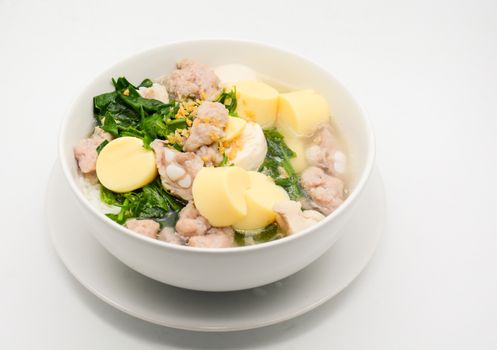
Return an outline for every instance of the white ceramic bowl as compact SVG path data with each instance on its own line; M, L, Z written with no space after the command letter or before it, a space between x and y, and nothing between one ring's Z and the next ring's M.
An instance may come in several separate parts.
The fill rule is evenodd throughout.
M59 155L64 174L77 200L79 211L91 228L94 235L105 248L122 262L137 271L153 279L175 286L204 291L227 291L245 289L270 283L295 273L315 260L336 242L340 235L340 229L349 217L370 175L374 159L374 142L371 127L362 108L346 89L329 73L318 66L299 56L276 48L256 43L231 40L206 40L169 44L137 54L116 64L95 78L81 93L70 108L61 129L59 143ZM240 63L250 66L258 72L295 87L312 88L325 96L331 107L333 117L349 147L349 157L354 175L350 185L351 191L347 199L338 209L315 226L297 234L267 243L253 246L222 249L207 249L173 245L141 236L117 224L100 213L91 205L80 191L77 182L77 166L73 154L73 146L82 138L88 136L94 125L92 110L92 96L112 90L111 77L125 76L132 82L138 82L145 78L156 78L172 70L176 60L186 57L214 66L230 63ZM72 229L68 226L68 235Z

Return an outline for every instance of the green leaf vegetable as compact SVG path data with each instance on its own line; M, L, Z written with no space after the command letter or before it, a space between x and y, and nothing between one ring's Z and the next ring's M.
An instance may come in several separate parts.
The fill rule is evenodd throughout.
M154 99L148 99L141 97L137 90L141 87L151 87L153 83L150 79L145 79L140 85L136 86L132 84L124 77L112 80L115 91L102 94L94 97L93 102L94 115L98 125L115 137L128 136L137 137L143 139L146 147L156 138L165 139L178 128L187 128L186 118L175 118L179 108L179 103L173 101L167 104Z
M228 161L229 160L227 154L225 153L223 154L223 158L222 160L218 166L220 167L229 166Z
M104 140L103 142L98 145L100 146L97 146L96 150L97 154L100 154L101 150L110 142L108 140Z
M237 117L238 117L237 112L236 114L237 102L236 91L236 87L233 87L230 91L226 91L224 88L218 97L214 102L219 102L223 104L226 108L228 111L230 116Z
M275 222L263 228L256 230L235 230L235 241L238 245L242 246L256 244L271 241L280 238L282 235L278 231L278 226Z
M264 161L258 170L272 177L276 184L284 188L287 192L292 200L297 200L303 196L303 191L300 185L298 177L289 160L297 155L286 144L282 135L275 129L264 130L268 150Z
M182 200L174 196L163 188L159 178L156 178L156 180L140 189L134 191L123 193L114 193L102 185L100 195L101 201L109 205L119 206L121 209L118 214L107 214L108 217L120 224L124 224L129 218L148 219L152 219L158 222L163 226L173 226L177 220L179 210L180 210L187 204Z

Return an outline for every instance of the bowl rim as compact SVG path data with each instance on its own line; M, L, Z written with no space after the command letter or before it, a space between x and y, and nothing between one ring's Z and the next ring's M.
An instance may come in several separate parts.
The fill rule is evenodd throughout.
M65 115L60 127L58 137L58 155L66 181L78 200L87 209L99 220L133 239L159 247L196 254L236 254L259 250L270 249L274 246L285 244L304 237L324 226L343 214L361 194L372 172L376 154L374 130L365 109L346 86L324 67L297 53L274 45L251 40L229 39L197 39L170 42L136 52L114 63L99 73L87 83L78 95L74 98L65 111ZM343 203L334 211L316 224L296 234L289 235L273 241L253 245L223 248L207 248L178 245L140 235L115 222L96 209L83 194L72 176L64 155L66 151L63 144L64 137L71 118L75 103L80 97L83 91L90 89L98 79L105 75L110 75L115 66L120 65L144 55L149 55L168 47L187 45L206 44L204 43L221 44L242 44L277 51L285 55L293 56L321 71L326 76L334 80L337 85L346 92L359 110L360 117L366 128L367 136L367 147L368 153L365 166L354 189L350 193Z

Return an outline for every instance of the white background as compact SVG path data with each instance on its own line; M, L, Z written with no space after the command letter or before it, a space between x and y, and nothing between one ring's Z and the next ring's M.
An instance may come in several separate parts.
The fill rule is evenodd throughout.
M1 161L0 322L0 349L147 349L164 348L207 349L255 348L292 349L497 349L497 3L493 1L267 1L79 1L26 1L0 0L0 157ZM111 64L138 51L176 40L226 37L257 40L296 51L326 67L350 87L369 112L377 134L378 166L384 178L387 195L387 227L379 247L368 268L345 292L317 310L296 319L264 329L226 334L205 334L173 330L145 323L111 308L86 291L66 271L55 254L46 231L43 214L46 183L56 156L57 131L66 107L90 79Z

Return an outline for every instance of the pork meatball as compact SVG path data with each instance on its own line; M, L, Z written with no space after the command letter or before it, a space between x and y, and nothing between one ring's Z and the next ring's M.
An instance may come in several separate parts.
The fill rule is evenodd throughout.
M114 137L99 127L95 127L93 134L88 138L82 139L74 148L74 155L78 163L79 168L83 174L90 174L96 172L96 164L98 155L96 149L104 140L111 141Z
M306 158L309 164L319 167L326 171L329 174L335 174L335 169L334 158L339 148L339 144L337 139L333 132L331 125L327 124L319 127L312 137L312 143L306 151Z
M234 234L234 230L230 227L224 227L222 228L214 227L207 231L206 235L190 237L187 244L192 247L213 248L226 248L235 246Z
M229 117L228 111L223 104L216 102L202 102L195 112L195 119L190 130L190 134L183 147L185 151L193 152L203 146L208 146L220 140L225 134L225 130Z
M211 227L206 218L200 215L200 214L191 201L190 203L181 210L179 214L179 218L176 224L176 229L177 233L184 237L188 237L195 236L204 235Z
M155 239L157 238L157 235L160 229L160 225L153 220L147 219L139 220L141 219L130 219L126 221L125 226L129 229L135 232L148 237Z
M317 209L324 214L327 215L334 211L344 200L344 184L342 180L326 173L323 169L316 167L309 167L302 173L301 180L301 184L309 198L311 206Z
M177 69L173 71L165 81L165 84L170 97L179 101L190 98L211 101L215 99L219 94L221 90L219 84L219 79L211 68L204 64L200 64L188 59L184 59L177 62Z

